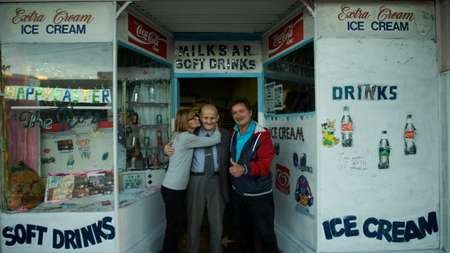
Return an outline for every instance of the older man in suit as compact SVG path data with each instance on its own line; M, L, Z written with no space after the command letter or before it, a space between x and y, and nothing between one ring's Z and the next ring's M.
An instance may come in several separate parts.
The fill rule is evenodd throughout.
M207 211L209 227L209 253L222 253L222 247L221 240L223 228L223 218L226 203L229 201L229 184L228 179L229 157L229 146L230 132L224 129L220 129L221 135L221 142L215 146L200 148L195 149L192 163L189 183L187 191L187 211L188 233L188 245L190 253L198 253L201 227L205 210ZM194 132L200 136L209 136L218 126L219 115L216 107L211 104L205 104L200 109L200 120L203 126ZM176 151L166 145L165 151L168 155Z

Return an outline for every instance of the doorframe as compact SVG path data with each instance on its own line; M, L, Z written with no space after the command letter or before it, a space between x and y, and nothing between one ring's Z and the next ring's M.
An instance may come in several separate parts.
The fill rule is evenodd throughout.
M262 111L263 113L263 96L264 76L262 72L258 73L174 73L172 79L171 92L172 104L172 108L171 117L173 121L178 110L180 106L180 83L179 79L198 78L256 78L257 82L256 90L257 94L257 111L258 121L262 120L263 116Z

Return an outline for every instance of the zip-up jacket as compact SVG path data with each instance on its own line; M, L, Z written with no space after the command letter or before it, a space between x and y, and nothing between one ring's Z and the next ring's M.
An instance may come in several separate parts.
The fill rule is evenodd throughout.
M274 155L274 150L270 132L265 128L257 124L254 132L248 141L244 145L237 163L244 167L244 174L239 177L235 177L231 176L231 181L232 187L238 194L246 196L260 196L272 192L272 176L270 171L271 165ZM235 160L236 154L237 133L234 129L230 144L231 157Z

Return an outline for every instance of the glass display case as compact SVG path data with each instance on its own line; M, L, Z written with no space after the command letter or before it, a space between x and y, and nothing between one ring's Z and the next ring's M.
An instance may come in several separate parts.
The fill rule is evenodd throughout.
M170 77L170 68L151 59L126 48L119 48L119 107L120 128L119 132L123 133L124 138L122 142L123 146L120 150L119 165L119 169L121 172L121 189L147 187L150 185L160 185L164 174L168 164L168 157L164 155L163 150L164 145L168 142L169 133Z
M4 94L5 138L7 159L5 163L7 171L6 186L6 212L35 212L56 211L69 208L74 211L86 211L113 210L114 166L113 143L112 98L112 43L42 43L38 44L26 43L3 43L2 48L2 81Z

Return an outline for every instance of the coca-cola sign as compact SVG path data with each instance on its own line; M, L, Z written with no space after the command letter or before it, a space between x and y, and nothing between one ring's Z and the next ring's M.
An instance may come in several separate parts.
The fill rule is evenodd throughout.
M163 58L167 58L167 38L154 29L147 25L142 22L133 16L128 14L128 41L133 44L137 45L137 46L157 55Z
M281 52L300 41L303 40L304 36L303 18L303 14L299 14L299 15L292 19L282 27L275 32L269 36L269 41L268 45L269 49L269 58Z

